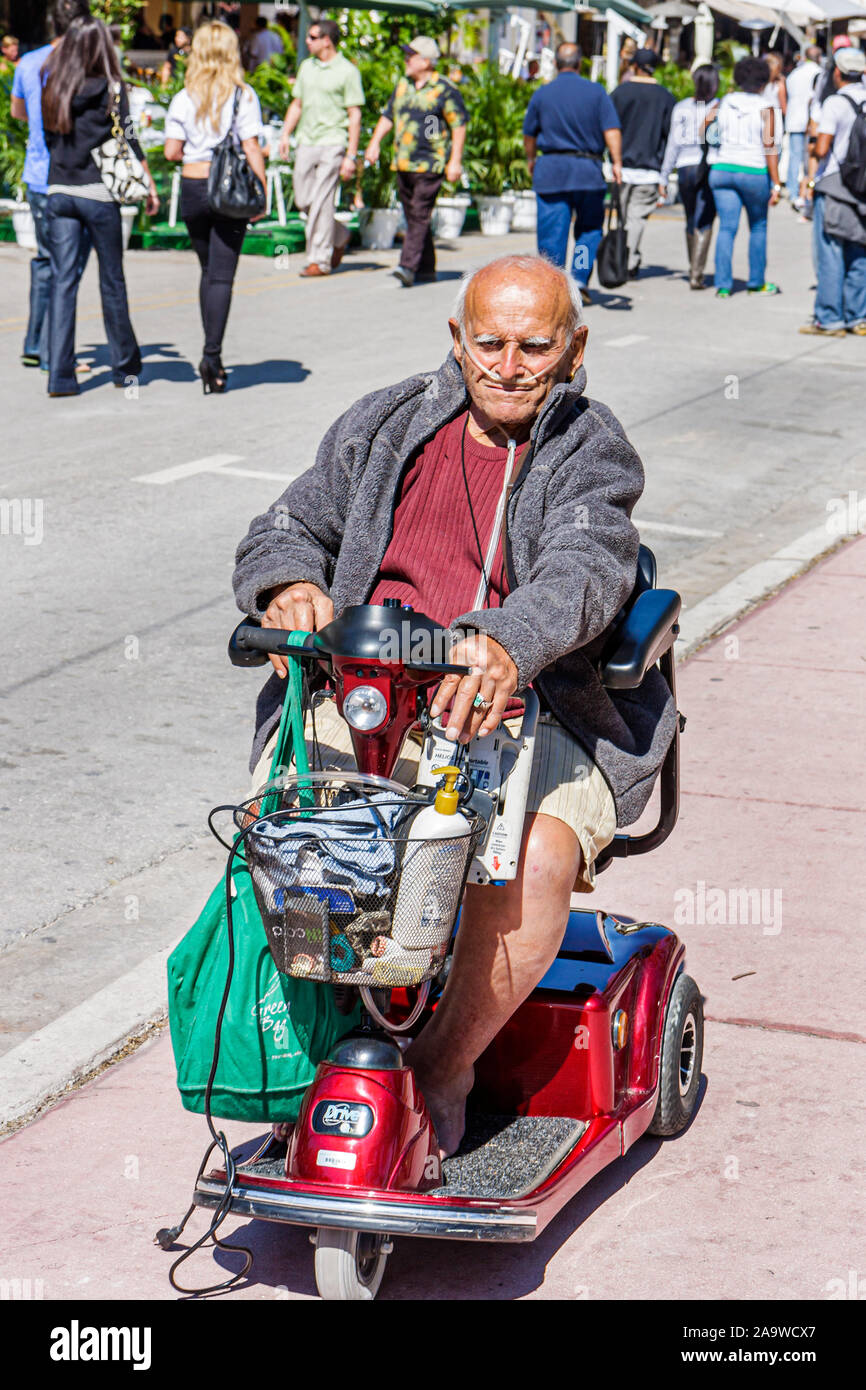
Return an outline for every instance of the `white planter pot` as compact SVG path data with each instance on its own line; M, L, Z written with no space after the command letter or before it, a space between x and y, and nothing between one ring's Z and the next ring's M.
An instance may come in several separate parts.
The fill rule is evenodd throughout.
M359 224L362 246L371 250L386 250L392 248L402 213L400 209L373 209L365 208L359 212Z
M34 220L29 206L26 202L16 205L12 213L12 220L17 242L22 248L33 251L37 249Z
M453 197L445 197L437 200L434 206L431 224L433 235L450 240L457 239L461 235L469 202L469 198Z
M499 236L508 233L511 229L514 206L513 201L500 196L480 195L476 197L479 214L481 233L488 236Z
M513 196L513 216L511 228L512 232L535 232L537 228L537 202L535 193L530 190L516 192Z
M122 225L122 241L123 251L128 248L133 227L139 211L138 205L133 206L121 206L120 210Z

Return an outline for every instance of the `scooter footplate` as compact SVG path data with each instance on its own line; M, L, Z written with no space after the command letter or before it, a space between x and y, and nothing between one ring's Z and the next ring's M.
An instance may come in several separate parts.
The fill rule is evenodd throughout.
M466 1132L458 1153L443 1161L444 1184L429 1194L452 1197L461 1196L497 1200L518 1198L531 1192L551 1174L584 1133L587 1124L569 1117L530 1117L475 1114L468 1117Z

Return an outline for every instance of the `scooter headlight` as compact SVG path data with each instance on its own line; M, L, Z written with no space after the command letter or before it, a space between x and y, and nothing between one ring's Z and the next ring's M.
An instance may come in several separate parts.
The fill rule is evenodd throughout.
M365 732L378 728L385 720L388 714L388 703L383 693L374 686L356 686L345 698L343 704L343 716L350 725L357 730Z

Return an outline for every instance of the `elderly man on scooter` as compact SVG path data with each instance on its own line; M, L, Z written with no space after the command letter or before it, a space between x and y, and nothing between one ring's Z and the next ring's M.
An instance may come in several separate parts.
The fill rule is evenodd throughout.
M447 737L465 742L491 732L518 708L514 694L532 684L542 703L518 876L504 887L468 885L449 981L433 1017L407 1053L431 1112L443 1157L459 1147L475 1061L554 961L567 923L571 891L591 891L594 860L619 827L635 822L645 806L674 731L674 705L660 673L652 670L638 691L606 692L595 667L605 634L635 584L639 537L629 517L644 485L640 460L610 410L584 396L586 329L574 281L539 256L507 256L484 267L464 282L450 326L454 348L440 368L364 396L330 426L313 464L264 515L255 518L238 550L234 584L238 605L270 628L315 630L349 605L394 597L463 634L449 660L471 667L471 675L445 677L431 707L434 716L447 712ZM276 729L287 661L272 656L276 671L260 694L253 764L267 777L267 744ZM320 745L348 756L350 731L334 715L328 728L316 727ZM414 782L408 739L394 776Z

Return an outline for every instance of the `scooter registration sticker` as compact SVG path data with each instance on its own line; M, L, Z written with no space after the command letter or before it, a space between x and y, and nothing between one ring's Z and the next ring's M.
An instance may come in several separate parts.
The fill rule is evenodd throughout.
M357 1155L353 1152L337 1151L325 1149L320 1149L317 1154L316 1162L318 1166L348 1169L354 1169L356 1165Z

